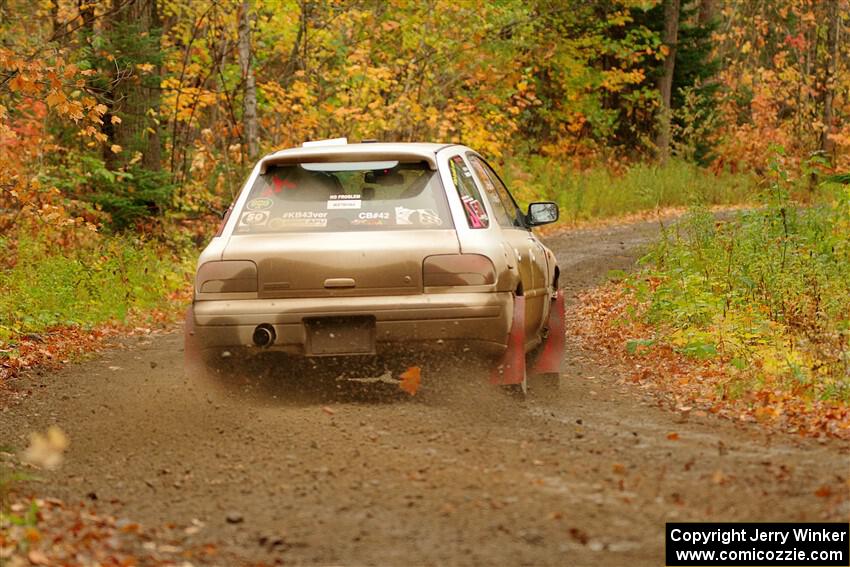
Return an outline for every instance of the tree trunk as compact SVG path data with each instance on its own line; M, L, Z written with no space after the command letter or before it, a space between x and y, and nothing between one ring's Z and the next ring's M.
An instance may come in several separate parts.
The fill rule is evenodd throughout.
M664 28L662 40L668 51L663 64L663 72L657 83L661 104L659 115L656 143L659 158L663 164L669 157L670 146L671 98L678 36L680 5L680 0L664 0Z
M717 16L717 5L716 0L701 0L699 7L698 21L700 25L705 25L714 21Z
M242 74L243 92L243 148L247 146L247 157L252 161L256 159L258 154L257 98L255 80L251 63L252 58L250 33L251 27L250 19L251 15L250 0L243 0L241 10L238 32L238 46L239 60Z
M59 21L59 11L58 0L53 0L50 5L49 11L49 15L52 27L51 38L57 37L62 31L62 22ZM2 6L5 1L0 0L0 15L3 11ZM0 16L0 21L2 21L2 16Z
M821 135L821 150L830 158L834 150L834 143L829 136L832 131L833 121L833 111L837 65L839 54L839 10L838 6L839 0L827 0L827 16L828 20L827 41L827 57L825 67L823 119L823 127Z
M93 31L95 15L95 5L84 0L78 0L77 3L78 8L82 22L82 29L90 33Z
M158 118L160 103L160 91L158 78L160 74L159 55L160 20L155 0L130 0L114 14L108 24L115 36L130 34L134 37L145 37L150 43L145 53L131 53L136 68L127 67L116 70L110 95L112 103L109 114L105 118L104 131L111 137L110 146L115 143L124 150L120 155L113 153L111 147L105 150L106 161L112 170L123 167L137 152L141 153L141 167L151 171L161 171L161 156L160 127ZM139 63L152 65L149 71L140 70ZM121 121L113 123L113 115Z

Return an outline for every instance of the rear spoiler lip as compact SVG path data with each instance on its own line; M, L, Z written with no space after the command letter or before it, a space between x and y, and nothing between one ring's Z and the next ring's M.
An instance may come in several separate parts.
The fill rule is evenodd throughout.
M261 161L260 174L265 174L269 166L276 165L292 165L302 163L337 163L367 161L398 161L404 163L410 163L425 162L431 170L437 170L437 163L436 154L402 149L390 151L384 150L370 151L358 148L354 150L343 146L324 146L320 147L299 149L289 154L285 153L272 154Z

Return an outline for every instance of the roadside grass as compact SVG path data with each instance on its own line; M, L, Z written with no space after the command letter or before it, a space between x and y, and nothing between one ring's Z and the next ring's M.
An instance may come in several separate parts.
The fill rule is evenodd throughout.
M575 170L562 162L537 156L509 159L502 169L506 182L523 206L534 200L550 200L558 203L561 211L560 224L573 225L592 220L611 218L660 209L698 205L708 206L741 204L752 200L756 192L756 180L752 175L724 173L715 174L693 164L673 159L663 166L649 163L637 163L626 166L621 172L612 171L609 167L601 166L582 171Z
M99 327L172 320L185 300L193 261L189 241L162 242L121 235L106 235L79 229L52 234L52 238L29 227L20 227L15 233L0 240L0 254L5 260L0 276L0 375L13 374L19 369L43 358L60 359L75 352L88 350L89 342L105 335Z
M584 315L597 321L594 333L608 334L619 339L618 354L642 370L638 380L651 379L681 398L719 408L735 408L739 415L784 422L787 429L850 437L850 259L850 186L822 185L815 203L802 208L788 198L794 186L778 178L762 194L763 207L739 213L733 220L720 221L703 208L696 208L681 222L671 227L643 260L644 268L632 276L618 275L618 285L604 288L584 299L589 304L606 305L600 312L584 311Z

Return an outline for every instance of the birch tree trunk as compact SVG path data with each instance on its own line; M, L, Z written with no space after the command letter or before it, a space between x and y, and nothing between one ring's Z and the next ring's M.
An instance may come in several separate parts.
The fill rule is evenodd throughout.
M258 155L257 101L255 80L252 68L252 59L250 29L250 0L243 0L240 17L238 33L238 49L243 85L243 148L247 148L247 156L251 162L256 159Z

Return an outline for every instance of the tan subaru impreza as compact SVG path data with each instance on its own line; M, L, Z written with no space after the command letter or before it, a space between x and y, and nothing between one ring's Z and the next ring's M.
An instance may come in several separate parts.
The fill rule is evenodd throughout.
M490 357L493 363L492 382L526 389L526 353L534 353L528 372L558 374L564 343L563 298L558 289L558 269L554 254L537 239L531 228L558 220L556 204L537 201L523 213L494 169L476 151L462 145L418 143L347 143L343 139L306 143L302 147L276 152L260 160L198 263L193 303L186 317L187 353L256 352L274 350L305 357L365 357L405 348L474 350Z

